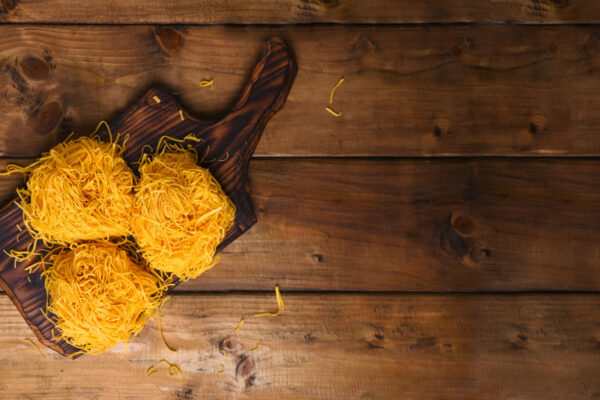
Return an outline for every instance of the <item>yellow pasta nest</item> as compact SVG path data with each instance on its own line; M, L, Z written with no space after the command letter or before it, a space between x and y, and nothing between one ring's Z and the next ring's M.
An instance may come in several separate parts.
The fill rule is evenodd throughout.
M55 256L53 265L44 271L46 288L48 296L47 313L54 314L55 324L63 339L72 345L92 354L99 354L120 342L127 341L133 335L137 335L142 329L148 317L152 316L159 305L167 286L157 275L147 271L129 258L127 252L114 243L106 242L81 244L73 249L64 248Z
M150 266L165 273L174 274L182 280L195 278L213 266L219 260L215 255L216 249L234 222L235 216L235 206L209 171L197 165L197 156L193 153L180 149L176 151L171 147L169 152L164 151L150 158L143 158L140 164L140 178L136 186L132 220L132 231L141 252Z
M134 174L121 156L123 147L114 142L110 143L103 142L94 137L83 137L59 144L41 157L37 162L21 170L29 173L26 188L18 190L25 224L35 237L49 243L56 243L66 246L86 240L106 239L130 234L130 216L133 199ZM19 171L17 166L13 171Z

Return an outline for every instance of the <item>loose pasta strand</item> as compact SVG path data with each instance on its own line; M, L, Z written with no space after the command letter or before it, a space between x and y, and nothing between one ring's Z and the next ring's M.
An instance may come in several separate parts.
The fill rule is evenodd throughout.
M30 344L39 352L44 359L47 359L47 356L43 353L38 345L30 339L29 338L25 338L24 341Z
M264 312L255 314L255 316L276 316L278 315L284 310L285 306L278 286L276 286L275 289L276 299L278 307L278 310L274 312Z
M330 104L333 104L333 98L335 90L344 82L344 78L342 77L331 90L330 95Z
M168 298L166 298L161 304L158 309L158 327L160 336L165 347L170 351L174 353L177 353L178 351L170 346L166 341L163 334L161 316L162 312L162 308Z
M341 112L337 112L330 108L331 107L326 107L326 109L328 112L336 117L340 117L342 114Z
M244 319L240 319L240 320L237 326L234 331L236 334L239 331L244 323Z

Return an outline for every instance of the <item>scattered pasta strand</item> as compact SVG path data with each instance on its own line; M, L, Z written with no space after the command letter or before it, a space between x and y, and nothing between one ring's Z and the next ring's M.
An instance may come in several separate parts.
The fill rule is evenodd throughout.
M285 306L281 295L279 289L280 288L276 285L275 289L276 299L278 306L278 310L275 312L264 312L255 314L255 316L276 316L278 315L284 310Z
M224 364L220 364L220 368L221 366L220 370L216 371L221 374L224 373L225 368Z
M112 131L108 123L104 120L101 120L97 125L95 129L95 130L88 136L93 137L98 133L103 125L109 134L109 142L113 143ZM65 142L67 142L74 134L74 132L71 132L67 138L66 137Z
M38 345L32 340L28 338L25 338L24 341L30 344L42 355L44 359L47 359L47 356L43 353Z
M244 323L244 319L240 319L240 320L237 326L234 331L236 334L239 331Z
M330 96L330 104L333 104L333 99L335 90L344 82L344 78L342 77L335 86L331 89Z
M220 349L220 350L223 354L226 359L228 355L228 352L224 349Z
M20 173L24 175L28 174L29 173L37 166L42 162L39 160L35 162L26 166L22 166L14 164L10 164L6 167L6 171L0 172L0 176L6 176L10 175L14 173Z
M161 103L161 100L158 96L154 96L153 99L157 104Z
M176 372L179 376L179 379L182 380L183 378L181 369L175 364L173 364L166 360L163 359L159 361L159 366L161 363L165 363L168 367L168 371L170 376L174 376Z
M182 110L179 110L179 115L181 120L184 121L184 117L183 112Z
M202 80L199 82L199 86L204 88L205 87L213 87L213 80Z
M26 267L25 269L30 275L34 273L40 268L43 272L46 268L46 264L52 264L52 261L51 261L62 248L59 246L54 247L50 247L49 249L43 249L42 253L32 252L32 255L36 255L40 256L39 261L33 263Z
M250 350L252 352L257 350L260 346L262 342L262 339L258 341L255 347Z
M180 368L176 365L171 365L169 368L169 375L172 376L176 373L179 375L179 379L182 380L183 380L182 372Z
M193 133L189 133L184 137L183 141L189 140L193 141L198 142L204 141L204 139L196 137Z
M158 316L158 327L160 336L165 347L170 351L174 353L177 353L178 351L170 346L166 341L163 334L161 316L162 312L162 308L167 300L168 300L168 297L164 299L164 300L159 307L157 312Z
M79 351L78 351L69 355L68 358L72 359L79 355L84 354L87 352L82 350L81 350Z
M226 154L223 159L217 160L220 162L224 162L228 160L229 158L229 152L226 152Z
M37 251L39 240L35 239L29 244L25 250L17 250L13 249L9 250L4 249L3 252L16 261L14 262L21 262L27 260L34 255L41 255ZM32 267L27 267L30 268Z
M200 142L204 140L197 137L192 133L188 133L183 139L179 139L171 137L166 135L161 137L158 142L157 147L157 154L163 154L170 151L182 151L182 147L179 145L187 141ZM152 152L152 148L148 145L144 145L149 147ZM142 164L142 162L139 163Z
M336 117L340 117L342 114L341 112L337 112L330 108L331 107L326 107L326 109L328 112Z

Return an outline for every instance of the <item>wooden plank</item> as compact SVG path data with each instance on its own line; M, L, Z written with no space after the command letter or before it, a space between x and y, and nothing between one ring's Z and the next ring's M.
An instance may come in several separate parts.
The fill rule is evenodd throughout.
M288 288L308 290L498 291L527 290L599 290L600 272L597 267L600 261L600 188L597 183L600 167L599 160L439 160L338 160L254 161L250 168L251 193L258 216L258 224L225 250L220 265L201 278L186 284L186 289L268 289L278 282Z
M287 40L296 55L299 71L285 108L269 122L256 152L257 156L442 156L455 155L600 156L600 114L593 111L600 108L600 33L596 26L506 26L328 27L183 27L178 30L169 27L129 26L1 26L0 34L0 156L34 156L71 131L90 132L100 119L113 119L153 84L162 84L179 93L180 101L192 114L209 120L225 113L238 96L254 64L263 39L279 33ZM330 90L342 75L346 80L336 92L333 108L344 113L339 119L326 112ZM199 80L214 79L214 89L198 87Z
M539 399L588 399L600 396L600 345L600 295L495 295L448 296L440 295L284 294L287 309L277 318L251 317L253 313L274 307L273 294L240 294L175 296L164 306L163 321L167 340L180 351L171 354L162 344L153 320L128 347L128 353L120 346L98 357L84 356L74 362L44 349L47 360L22 339L34 337L6 296L0 297L0 347L2 354L0 392L4 398L70 399L75 398L139 398L140 394L157 399L241 398L264 399L399 399L503 399L516 398ZM183 372L183 381L168 376L165 365L158 366L159 372L147 378L144 371L162 359L178 364ZM247 319L238 334L233 332L241 316ZM255 351L250 351L260 340L262 345Z
M372 0L367 2L358 0L264 0L248 2L208 0L146 1L142 4L134 0L123 0L115 2L107 2L63 0L1 0L0 5L0 21L18 23L38 22L49 23L117 23L122 24L139 23L220 24L224 23L245 24L333 23L436 23L445 22L538 23L598 23L600 19L600 7L595 0L517 0L503 1L451 0Z
M219 264L200 278L181 285L181 290L271 290L276 283L289 290L475 291L564 290L599 290L600 188L597 184L600 167L599 160L467 159L348 160L254 159L250 166L250 191L259 223L224 250ZM13 185L0 183L3 199L11 197Z

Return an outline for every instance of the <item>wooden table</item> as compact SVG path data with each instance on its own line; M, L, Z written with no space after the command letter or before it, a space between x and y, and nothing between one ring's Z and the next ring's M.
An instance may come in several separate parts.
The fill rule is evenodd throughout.
M226 250L219 265L199 279L183 284L164 308L164 335L179 352L173 355L161 343L154 320L127 348L120 346L99 357L85 356L73 362L43 348L45 359L23 340L34 336L6 295L0 295L0 399L121 399L591 399L600 397L600 74L600 3L593 0L514 0L503 2L464 0L376 0L148 1L0 0L0 30L0 167L14 161L26 163L73 131L90 132L100 120L113 118L155 83L176 90L183 106L200 117L215 117L225 112L242 88L260 50L262 39L281 34L295 51L299 71L285 108L269 122L250 167L252 198L260 222ZM281 316L257 318L252 314L274 308L274 284L280 284L287 307ZM144 372L163 358L180 365L184 380L168 376L164 365L149 379ZM6 202L21 182L17 177L1 177L0 196ZM343 114L338 119L326 112L330 89L342 76L346 79L336 92L333 108ZM214 79L214 89L199 87L202 79ZM239 332L233 332L241 317L246 321Z

